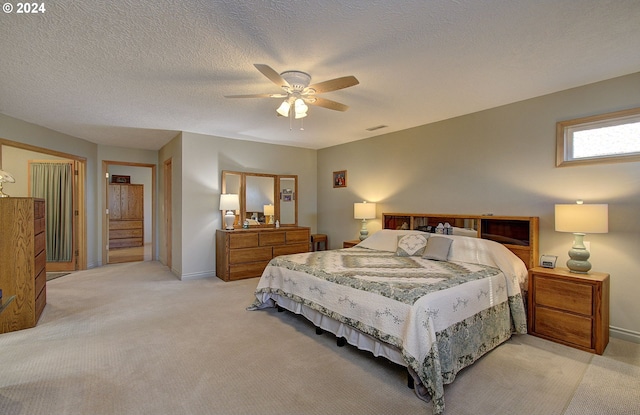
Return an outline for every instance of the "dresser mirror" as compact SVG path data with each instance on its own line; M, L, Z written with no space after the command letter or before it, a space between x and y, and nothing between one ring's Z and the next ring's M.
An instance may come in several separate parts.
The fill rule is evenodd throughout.
M279 216L280 224L284 226L290 225L291 226L297 226L297 211L298 201L297 176L293 175L283 175L278 176L279 202Z
M248 221L250 227L274 227L277 220L281 226L297 226L297 175L280 175L244 172L222 171L222 193L239 194L239 208L236 212L236 220L233 228L242 228L244 222Z

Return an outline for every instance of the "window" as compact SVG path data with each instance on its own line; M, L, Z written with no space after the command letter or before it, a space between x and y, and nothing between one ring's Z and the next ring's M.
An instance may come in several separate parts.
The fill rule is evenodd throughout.
M557 147L557 166L564 166L574 164L589 164L607 162L634 161L640 161L640 108L628 110L577 119L559 122L556 129Z

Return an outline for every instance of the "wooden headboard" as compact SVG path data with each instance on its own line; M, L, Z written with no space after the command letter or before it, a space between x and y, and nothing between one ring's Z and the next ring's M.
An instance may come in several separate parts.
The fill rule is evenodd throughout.
M448 223L454 227L465 229L479 238L488 239L501 243L519 257L525 264L528 269L538 265L539 250L539 217L507 216L466 215L454 214L444 214L382 213L383 229L401 229L422 230L430 233L440 223Z

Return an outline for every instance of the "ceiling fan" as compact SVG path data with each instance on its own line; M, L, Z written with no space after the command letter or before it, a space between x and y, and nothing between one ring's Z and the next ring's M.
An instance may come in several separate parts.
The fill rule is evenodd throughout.
M276 85L283 89L284 93L268 94L230 95L224 97L229 98L274 98L285 99L276 111L279 115L287 117L291 115L295 118L302 118L306 117L308 108L306 104L323 107L329 109L339 111L346 111L349 107L342 103L315 96L318 94L329 92L357 85L360 82L353 76L346 76L310 85L311 80L311 76L307 73L300 71L292 70L279 73L266 64L253 64L258 70Z

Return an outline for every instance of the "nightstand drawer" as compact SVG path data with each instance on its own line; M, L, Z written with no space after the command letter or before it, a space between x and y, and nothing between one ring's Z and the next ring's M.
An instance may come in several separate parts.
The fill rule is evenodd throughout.
M536 308L536 317L534 331L540 335L545 336L586 348L592 348L592 331L593 323L590 317L581 316L543 307Z
M593 297L593 285L562 281L557 279L547 278L539 276L534 281L535 298L534 298L535 304L559 309L588 316L592 315Z

